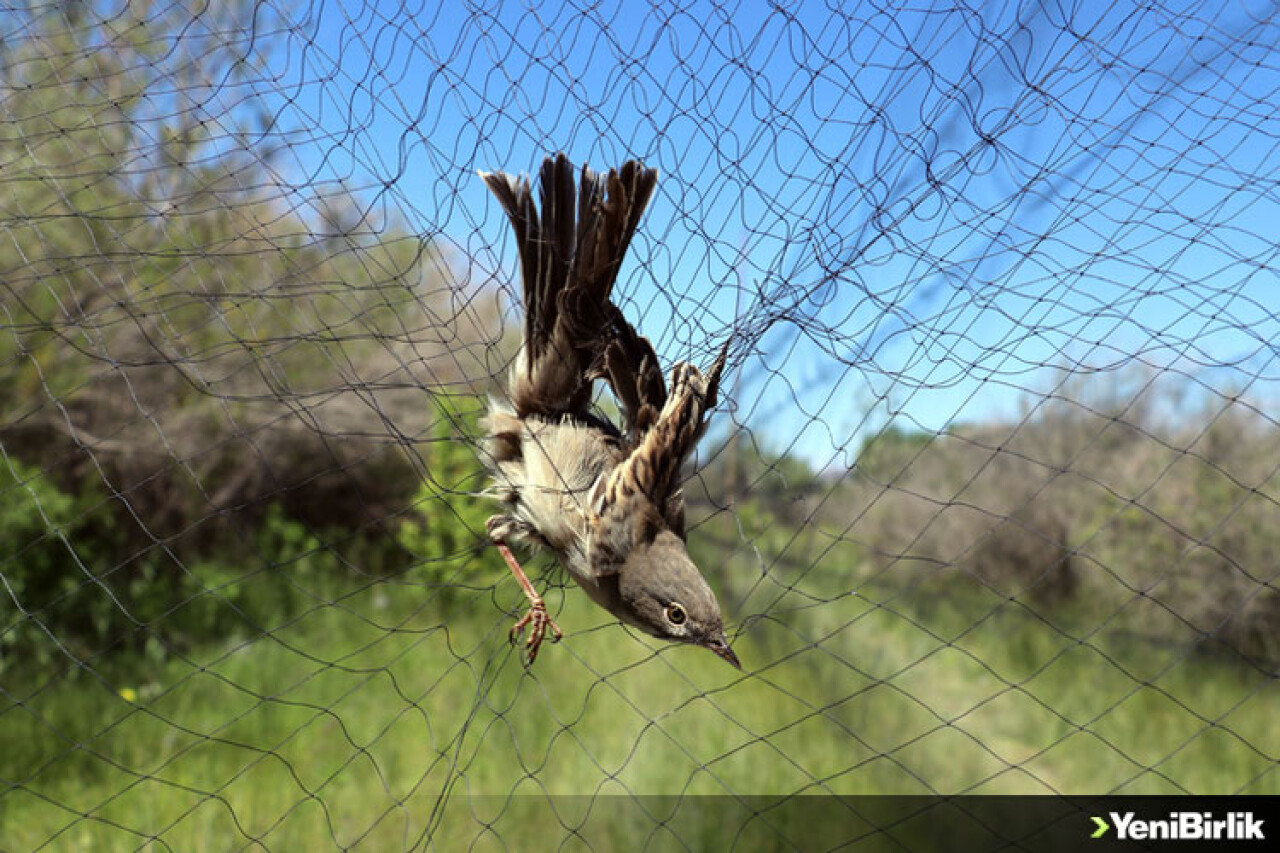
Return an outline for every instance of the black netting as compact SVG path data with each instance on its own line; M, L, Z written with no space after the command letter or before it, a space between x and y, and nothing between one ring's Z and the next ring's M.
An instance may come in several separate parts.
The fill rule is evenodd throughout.
M786 806L806 794L1279 793L1280 718L1280 265L1274 223L1280 220L1280 23L1273 3L688 6L277 2L62 2L5 2L0 17L0 818L5 849L690 848L796 844ZM664 645L617 624L546 560L529 563L566 638L525 671L506 634L525 600L486 539L478 418L518 348L521 321L513 239L476 170L529 171L556 150L603 170L634 156L661 170L658 189L618 281L617 301L664 359L707 364L732 336L722 401L687 480L691 552L719 594L744 673L697 649ZM707 794L721 797L719 817L696 805Z

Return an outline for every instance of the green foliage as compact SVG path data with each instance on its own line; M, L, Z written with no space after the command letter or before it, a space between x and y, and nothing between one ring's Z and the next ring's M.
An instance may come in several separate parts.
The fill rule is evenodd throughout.
M97 649L128 642L128 638L145 620L145 612L164 606L172 591L157 577L162 563L158 550L130 553L112 524L113 506L91 482L81 483L77 494L68 493L45 472L9 456L0 463L0 577L5 587L0 599L0 671L19 663L32 669L69 656L84 658Z
M37 648L48 650L50 645L40 635L40 611L61 596L72 593L77 585L75 574L61 571L62 565L75 563L77 556L71 544L78 518L76 499L58 489L40 470L9 457L0 459L0 549L0 578L4 585L0 598L0 673L6 669L16 649Z
M317 534L273 503L257 524L245 519L248 537L230 537L206 553L184 560L160 545L133 554L113 532L111 504L93 489L74 496L62 491L43 471L9 457L0 462L0 580L0 673L20 663L26 671L45 667L68 655L84 659L112 650L143 650L152 660L165 658L171 648L186 649L199 642L256 634L280 624L319 592L332 587L339 574L339 563Z
M480 433L479 418L484 402L477 398L450 398L436 397L438 416L422 459L425 474L413 498L411 513L401 519L395 533L395 541L416 559L411 578L438 590L439 599L447 603L455 600L454 587L459 572L489 545L484 523L495 510L495 502L479 493L487 486L485 472L476 455L475 439ZM478 582L474 576L465 581L471 584Z
M859 454L855 468L859 474L881 483L886 483L904 471L919 454L937 437L933 434L921 431L910 431L891 423L868 440Z
M209 94L238 80L259 58L253 46L225 39L226 33L273 30L272 9L243 0L204 7L194 18L184 4L125 3L103 23L82 3L19 7L0 13L7 34L0 49L0 161L4 166L0 216L0 450L11 465L0 484L4 537L0 554L0 655L39 666L67 655L84 660L144 646L155 658L202 641L280 623L350 566L368 575L402 570L409 557L382 525L404 511L417 482L407 453L387 433L420 434L425 380L465 383L456 351L476 330L446 322L425 263L434 249L393 220L378 221L342 188L281 196L269 109L246 86L231 110L208 122ZM464 508L453 525L436 512L417 553L437 558L457 551L475 526ZM446 506L445 489L460 487L462 468L446 453L423 504ZM417 371L436 348L450 356Z
M187 645L212 638L238 640L273 630L298 613L308 602L325 601L341 577L340 565L334 553L317 534L300 521L287 516L279 504L272 504L250 538L248 547L222 547L189 567L182 607L167 620L168 629Z

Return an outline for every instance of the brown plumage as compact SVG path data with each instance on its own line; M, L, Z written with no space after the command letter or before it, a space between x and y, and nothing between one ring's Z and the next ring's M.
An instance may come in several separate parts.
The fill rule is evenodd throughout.
M584 166L578 182L564 154L545 159L539 178L540 203L535 205L529 180L500 173L481 174L513 224L520 259L525 315L523 347L511 369L508 385L509 402L492 400L487 418L487 459L504 512L489 519L489 533L531 601L530 611L512 629L513 637L529 626L528 660L531 664L548 629L557 640L561 633L507 545L511 543L548 548L591 599L625 622L657 637L704 646L738 667L738 660L725 640L718 601L687 553L679 470L705 428L726 357L723 350L706 375L687 362L674 365L669 393L651 343L634 330L610 297L625 252L656 185L657 173L632 160L602 176ZM591 412L592 388L596 379L606 380L622 411L621 427Z

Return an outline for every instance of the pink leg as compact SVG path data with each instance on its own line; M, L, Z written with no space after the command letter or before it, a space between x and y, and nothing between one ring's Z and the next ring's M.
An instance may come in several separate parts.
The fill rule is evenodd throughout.
M540 646L549 627L552 632L552 641L557 642L563 637L563 633L548 615L543 599L539 596L511 551L504 541L498 540L494 542L530 602L530 609L511 629L510 638L513 643L523 632L526 626L531 626L529 636L525 644L528 655L525 666L531 666L536 658Z

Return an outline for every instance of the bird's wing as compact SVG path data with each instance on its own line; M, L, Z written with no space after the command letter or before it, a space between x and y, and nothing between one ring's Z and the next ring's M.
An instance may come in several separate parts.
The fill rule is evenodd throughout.
M709 413L716 405L719 381L726 361L728 347L728 342L705 375L690 363L680 362L673 368L670 392L653 424L626 458L610 472L598 491L595 510L603 528L623 515L637 514L639 507L646 506L645 516L655 513L683 539L684 535L684 505L680 485L680 469L705 430Z
M647 338L640 336L615 306L609 305L609 327L610 337L603 346L593 367L593 378L602 378L607 381L621 409L628 452L635 449L658 420L668 398L666 385L654 349Z
M535 206L528 180L499 173L481 174L512 223L520 255L525 309L524 352L513 373L509 392L519 418L534 414L552 417L587 414L595 365L613 338L615 309L609 299L622 260L656 184L657 172L632 160L603 176L584 166L576 188L572 166L563 154L545 159L539 177L541 202Z

